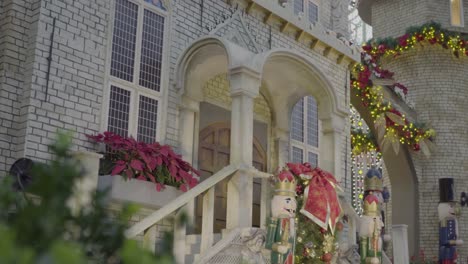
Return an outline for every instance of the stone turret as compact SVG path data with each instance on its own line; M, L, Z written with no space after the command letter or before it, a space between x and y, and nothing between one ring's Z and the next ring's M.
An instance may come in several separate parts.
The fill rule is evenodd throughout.
M409 26L419 26L432 20L441 24L443 28L459 32L468 33L468 1L464 0L360 0L358 8L359 14L364 21L373 27L373 37L380 38L392 36L394 37L402 35Z
M411 151L411 158L414 169L411 173L415 174L418 182L412 191L417 192L418 206L412 211L417 219L417 226L408 229L410 245L410 254L414 254L420 249L424 249L426 256L437 256L438 252L437 213L438 199L437 184L439 178L453 177L458 184L459 188L468 186L467 172L468 168L468 119L466 115L468 111L468 57L462 56L457 59L450 50L425 42L397 57L388 57L383 59L382 64L385 69L395 72L394 79L408 87L410 100L414 101L417 114L417 122L425 123L436 130L435 142L436 147L429 158ZM468 1L456 0L361 0L359 4L359 14L363 20L373 26L373 34L375 38L397 37L403 35L408 27L415 26L420 26L431 21L441 24L442 28L462 34L468 34ZM462 217L460 221L460 233L463 239L468 239L468 217ZM408 224L398 221L399 208L394 204L393 224ZM459 248L460 256L466 259L468 252L468 248L466 244ZM456 193L457 200L461 192L466 190L458 189Z

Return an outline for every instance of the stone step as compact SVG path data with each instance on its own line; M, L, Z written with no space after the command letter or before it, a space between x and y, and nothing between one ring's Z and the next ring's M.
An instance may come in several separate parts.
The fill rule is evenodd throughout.
M185 259L185 264L189 264L194 263L199 256L200 255L201 235L199 234L194 234L192 235L187 235L186 238ZM214 244L221 240L224 235L225 237L224 231L223 234L219 233L214 234L213 239Z

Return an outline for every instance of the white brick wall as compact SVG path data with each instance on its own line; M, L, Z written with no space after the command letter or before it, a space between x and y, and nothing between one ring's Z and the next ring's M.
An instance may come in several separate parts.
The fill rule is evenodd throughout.
M4 171L8 170L13 162L17 157L16 153L17 149L18 138L23 134L17 130L25 120L20 119L20 104L23 94L23 87L26 76L25 71L25 65L28 49L28 40L27 36L33 23L35 18L34 13L35 4L33 1L5 0L0 5L0 176Z
M384 38L390 36L396 37L403 35L408 27L415 26L419 26L432 20L441 24L445 28L456 31L468 32L468 2L463 0L465 23L465 27L453 27L450 23L450 1L430 0L399 0L395 1L377 0L372 1L372 18L373 34L374 38Z
M106 67L106 53L110 28L111 10L111 0L3 0L0 5L0 88L1 97L0 118L0 174L17 158L25 156L42 161L48 160L50 156L47 146L54 139L58 129L65 129L75 132L74 137L75 148L88 150L93 148L84 135L99 132L105 86L104 82ZM173 79L175 64L182 53L192 42L208 33L207 26L213 25L218 19L223 17L229 7L227 0L205 0L203 8L198 1L188 0L169 1L173 6L169 20L171 26L168 71L169 77ZM297 51L315 63L330 82L338 97L338 103L345 106L350 102L345 99L349 94L346 89L348 81L347 65L337 65L335 55L324 57L321 50L311 50L308 44L297 42L293 32L281 33L279 24L267 25L263 23L264 14L254 12L244 17L256 37L259 44L269 48L268 42L271 31L271 48L285 48ZM167 120L163 140L177 149L179 145L178 122L178 94L173 85L174 80L170 80L169 87L161 87L168 90L167 108L162 114L167 116L161 120ZM45 99L45 85L53 17L57 18L53 46L48 95ZM320 21L326 29L330 26L328 1L321 1ZM350 157L343 146L342 159L342 173L349 173L349 162L345 164L345 159ZM257 100L256 112L261 114L267 104ZM343 142L349 145L349 139L343 134ZM240 27L240 22L236 21L230 27Z
M22 36L29 43L23 78L15 84L22 86L22 98L19 103L21 109L18 119L17 140L16 154L13 158L25 156L44 161L50 157L47 146L55 137L58 129L74 131L74 142L77 149L88 149L92 147L85 137L85 133L93 133L98 132L103 90L105 51L107 40L107 27L110 9L109 1L59 1L51 0L39 2L35 5L25 5L33 15L34 23L29 24L29 31L24 30ZM46 85L47 60L51 38L52 22L55 16L56 22L48 89L48 98L45 98Z
M462 191L466 191L468 184L468 178L466 177L468 153L467 149L468 141L466 134L468 130L468 120L466 119L468 94L466 93L468 86L468 58L455 58L449 51L437 46L431 46L427 44L422 48L418 48L407 53L394 60L388 61L385 65L390 70L395 72L395 79L409 87L409 97L415 102L418 115L418 122L429 124L437 133L435 140L436 148L429 159L420 154L412 154L419 185L420 247L426 251L428 256L437 255L438 242L438 226L437 207L439 200L438 178L451 177L455 178L456 194L456 200ZM459 223L460 238L465 240L468 233L468 213L462 209L462 216ZM466 260L468 244L460 248L460 253Z

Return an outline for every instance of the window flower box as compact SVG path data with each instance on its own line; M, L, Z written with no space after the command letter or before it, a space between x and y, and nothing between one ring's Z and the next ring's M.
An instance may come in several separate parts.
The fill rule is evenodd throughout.
M98 190L107 190L107 200L108 202L120 204L129 202L134 203L145 208L158 209L162 207L182 194L183 192L175 187L171 186L166 186L162 191L156 191L153 182L134 179L128 180L118 176L105 175L98 178Z
M188 162L182 160L181 156L175 153L170 146L157 143L151 143L139 142L132 138L125 138L110 132L106 132L96 135L87 135L91 141L104 145L106 150L100 164L100 175L121 175L118 180L114 179L110 180L106 178L99 179L101 184L110 187L112 192L119 190L127 193L131 190L139 193L139 190L133 188L142 187L141 191L146 190L147 186L153 186L153 192L158 192L171 186L183 192L195 186L198 182L198 178L199 172L192 167ZM128 190L119 189L124 188L128 185ZM116 193L114 196L119 197Z

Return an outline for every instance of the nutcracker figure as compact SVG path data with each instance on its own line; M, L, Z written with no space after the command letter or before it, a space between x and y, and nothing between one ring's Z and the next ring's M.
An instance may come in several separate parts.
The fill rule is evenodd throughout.
M439 264L451 264L456 263L457 255L456 246L463 244L463 241L459 239L458 226L457 218L459 214L459 209L454 199L454 182L453 178L443 178L439 179L440 201L438 206L439 226Z
M373 193L378 198L379 202L379 209L381 220L384 224L381 230L381 236L385 244L389 244L391 237L390 235L386 233L385 226L385 218L384 203L388 202L389 196L388 188L383 187L383 178L382 174L379 169L374 166L372 166L368 171L364 180L364 184L365 190L364 199L369 193Z
M380 204L379 197L372 193L369 193L364 199L364 215L360 217L359 230L360 252L361 260L361 264L382 264L382 242L381 231L384 225L380 215L379 202Z
M296 193L296 182L294 176L287 170L282 170L275 179L274 197L272 198L271 207L272 216L269 220L267 234L266 248L271 250L271 264L293 264L294 262L295 236L295 216L297 205L295 197Z

